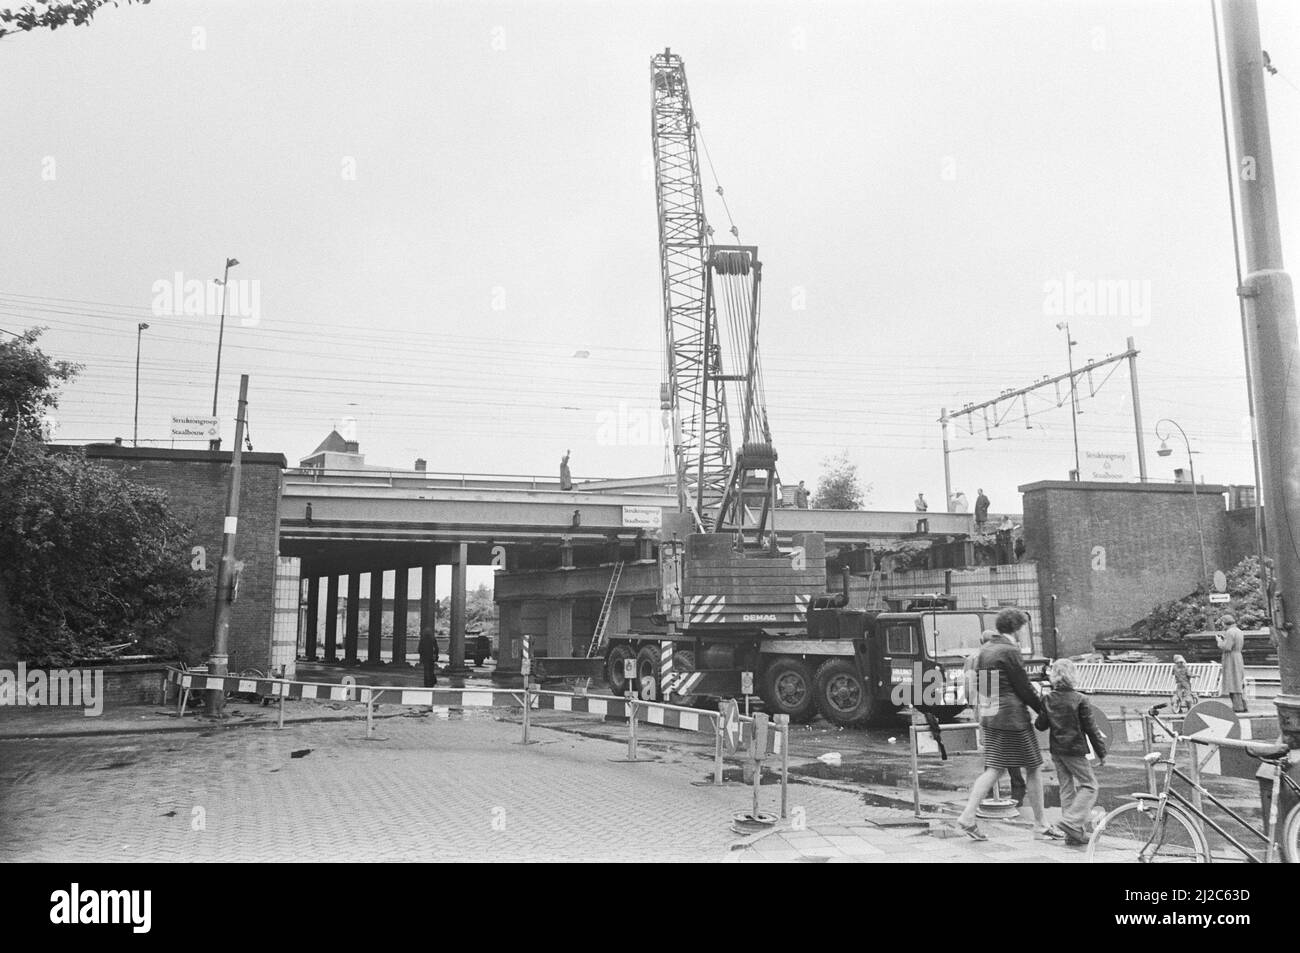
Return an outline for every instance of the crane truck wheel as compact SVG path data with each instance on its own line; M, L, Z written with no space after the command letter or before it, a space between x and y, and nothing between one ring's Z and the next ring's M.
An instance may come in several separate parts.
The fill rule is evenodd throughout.
M771 713L788 715L792 722L806 721L815 713L814 682L810 668L804 660L792 657L780 657L771 662L764 671L759 693Z
M659 682L659 674L661 662L661 653L658 644L644 645L636 654L637 670L637 683L634 689L641 695L641 686L645 677L649 676L654 679L655 687L655 700L660 700L661 686Z
M672 663L674 673L695 671L695 653L691 650L681 650L674 653ZM696 695L683 695L674 703L689 707L699 707L703 701L703 697Z
M818 710L830 722L839 726L850 726L860 724L868 719L872 713L871 697L866 682L851 660L837 658L823 662L817 670L815 681L815 699Z
M624 661L634 658L634 654L628 645L619 644L611 647L608 653L606 664L606 680L612 695L623 695L627 689L627 684L624 678Z

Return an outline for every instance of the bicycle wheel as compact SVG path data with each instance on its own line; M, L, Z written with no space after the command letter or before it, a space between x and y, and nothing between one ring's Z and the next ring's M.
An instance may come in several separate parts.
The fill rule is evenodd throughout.
M1282 844L1283 852L1286 862L1300 865L1300 804L1290 810L1287 816L1282 830L1283 834Z
M1161 824L1161 830L1157 830L1158 803L1152 800L1139 800L1119 807L1106 814L1098 823L1088 845L1087 859L1089 863L1209 863L1208 846L1198 825L1182 808L1174 804L1167 804Z

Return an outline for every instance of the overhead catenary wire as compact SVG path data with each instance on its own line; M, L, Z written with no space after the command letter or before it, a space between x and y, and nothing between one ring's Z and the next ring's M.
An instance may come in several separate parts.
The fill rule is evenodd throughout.
M286 371L280 362L269 369L258 390L286 397L276 420L321 419L320 393L342 386L363 399L382 399L389 404L383 415L393 421L428 422L459 432L475 432L475 419L494 421L495 433L534 440L540 431L578 435L590 426L591 416L566 419L555 405L561 399L537 400L548 380L569 387L563 402L587 403L586 411L608 410L615 401L650 402L658 375L646 374L643 388L626 389L634 381L622 369L652 368L662 349L620 344L598 348L620 373L580 381L537 369L555 362L537 360L537 348L567 359L572 354L553 341L506 340L453 332L434 345L411 339L405 329L367 326L361 338L356 323L268 319L231 347L276 357L291 347L304 366ZM922 432L924 418L904 407L905 400L925 397L933 386L912 377L894 361L873 359L868 352L835 356L784 352L775 380L780 397L774 422L783 447L839 450L848 443L861 449L920 450L934 445ZM17 297L20 293L0 292L0 304L27 303L12 310L19 318L75 331L79 342L96 335L127 343L138 319L154 316L146 306L105 304L96 310L79 303L59 316L29 308L35 300L47 305L73 299ZM201 351L204 334L192 335L193 321L182 317L170 331L159 330L159 338L177 344L166 361L146 359L147 378L182 386L205 375L209 359ZM97 344L67 355L95 359L87 379L124 385L129 375L128 361ZM939 378L955 383L983 381L987 376L967 359L945 361L931 358ZM59 419L74 420L80 406L93 407L92 424L103 414L99 392L86 400L72 389ZM828 400L851 387L871 411L845 418ZM364 364L368 347L376 348L375 359L400 369L377 380L352 370ZM396 392L421 393L421 388L444 392L427 410L411 408ZM485 367L517 365L526 369L483 385ZM1207 375L1179 373L1180 367L1167 361L1171 397L1177 381L1205 381ZM766 370L759 362L759 388L766 391ZM995 445L980 449L997 454L1012 449ZM534 419L535 426L501 422ZM389 342L402 345L397 355L388 348ZM197 351L183 348L187 340L195 341ZM1149 389L1159 393L1163 384L1156 380ZM466 389L471 368L475 383ZM1228 381L1237 375L1212 375Z

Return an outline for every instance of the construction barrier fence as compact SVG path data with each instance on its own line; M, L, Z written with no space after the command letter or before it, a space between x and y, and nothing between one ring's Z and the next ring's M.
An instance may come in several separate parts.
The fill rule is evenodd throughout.
M374 708L377 703L414 707L482 708L521 708L523 715L523 744L530 744L531 712L547 710L626 720L629 736L627 762L653 760L638 757L638 723L712 735L714 742L714 785L723 785L723 766L729 747L723 713L640 699L632 691L623 697L538 689L528 677L521 689L463 688L419 688L291 681L286 679L219 676L168 668L166 684L177 691L177 715L183 715L192 692L209 691L257 695L279 700L278 728L284 728L284 704L286 700L357 703L366 705L367 739L374 739ZM738 715L735 719L735 750L746 749L752 761L779 760L781 818L788 817L789 717L775 716L768 731L756 733L755 724L767 715ZM755 733L766 739L762 751L752 751Z
M1077 664L1078 679L1077 690L1086 693L1146 695L1172 695L1175 688L1173 663L1090 662ZM1217 696L1220 690L1222 667L1218 662L1186 664L1193 691L1202 696Z

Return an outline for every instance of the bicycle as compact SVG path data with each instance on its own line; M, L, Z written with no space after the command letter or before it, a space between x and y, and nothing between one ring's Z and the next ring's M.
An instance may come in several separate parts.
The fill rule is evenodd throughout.
M1280 794L1283 783L1300 799L1300 785L1286 773L1294 755L1285 744L1179 735L1156 714L1168 705L1159 704L1147 713L1173 741L1167 758L1154 751L1143 757L1149 764L1166 766L1163 790L1158 794L1135 792L1133 801L1115 808L1098 821L1087 848L1088 863L1125 862L1154 863L1211 863L1214 859L1204 827L1209 826L1245 856L1247 863L1277 863L1278 840L1245 820L1177 766L1176 759L1179 743L1207 743L1239 749L1276 769L1269 812L1270 831L1276 834ZM1211 802L1268 846L1259 857L1173 786L1174 776L1182 779L1194 791ZM1300 863L1300 802L1290 810L1282 826L1281 846L1286 862Z

